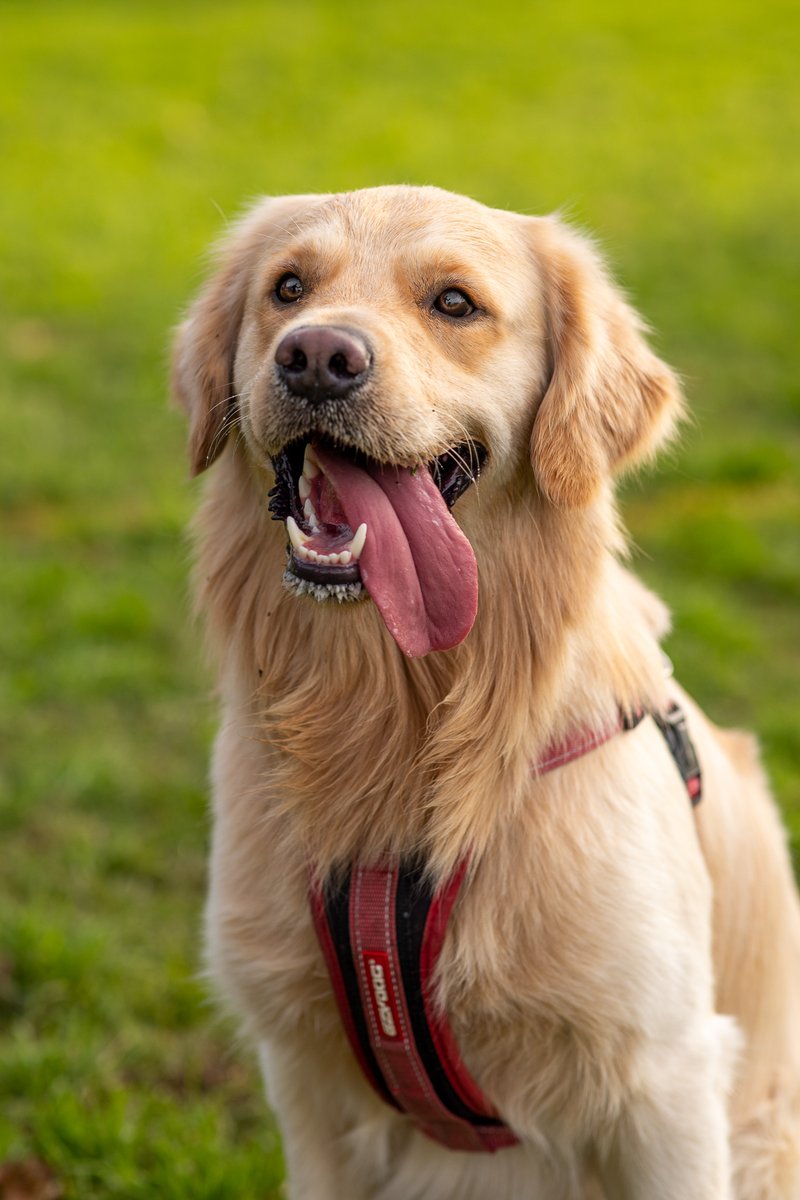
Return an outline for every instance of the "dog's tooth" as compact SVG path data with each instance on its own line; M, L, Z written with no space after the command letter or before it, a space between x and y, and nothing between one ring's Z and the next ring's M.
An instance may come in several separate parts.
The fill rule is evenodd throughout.
M304 544L293 548L293 552L296 557L305 560L309 560L310 553L306 548Z
M358 527L349 547L353 559L358 559L363 549L366 540L367 532L367 523L362 523Z
M298 491L301 501L304 501L309 498L311 491L311 487L309 482L305 475L301 475L298 481Z
M292 546L296 549L302 548L308 539L302 532L293 517L290 514L286 519L286 526L288 535Z
M338 560L341 565L345 565L349 564L352 558L351 550L347 549L340 552L338 556Z
M319 522L316 512L310 499L306 499L304 506L304 513L311 526L316 531L319 527Z
M312 549L306 549L306 556L309 561L315 562L319 562L321 557L318 552Z
M311 480L320 474L320 467L313 450L310 444L306 444L304 455L303 472L307 479Z

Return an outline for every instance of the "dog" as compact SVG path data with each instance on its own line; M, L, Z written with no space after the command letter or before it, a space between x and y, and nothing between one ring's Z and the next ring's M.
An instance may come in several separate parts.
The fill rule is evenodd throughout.
M195 527L197 597L217 664L223 716L213 758L214 827L206 926L209 970L255 1042L284 1145L293 1200L589 1200L797 1200L800 1195L800 910L780 822L749 735L715 729L668 675L659 643L669 626L665 607L627 569L612 482L670 438L684 408L676 377L648 346L641 321L616 288L592 243L557 220L494 210L435 188L398 187L263 199L223 239L214 273L176 332L172 390L188 415L191 473L211 470ZM411 862L407 895L455 896L423 989L427 1015L464 1073L455 1090L480 1096L493 1145L480 1154L438 1137L416 1112L378 1094L362 1069L336 983L337 962L318 912L354 878L366 884ZM404 1015L389 957L372 954L365 1012L390 1051L376 1050L389 1077ZM671 710L680 712L677 750L662 726Z

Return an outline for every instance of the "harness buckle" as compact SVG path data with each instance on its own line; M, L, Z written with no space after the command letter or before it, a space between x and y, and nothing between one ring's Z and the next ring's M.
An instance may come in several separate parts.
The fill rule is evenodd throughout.
M693 806L697 805L702 797L702 781L701 770L693 744L688 731L685 714L677 704L673 703L665 713L654 713L653 718L665 739L687 789Z

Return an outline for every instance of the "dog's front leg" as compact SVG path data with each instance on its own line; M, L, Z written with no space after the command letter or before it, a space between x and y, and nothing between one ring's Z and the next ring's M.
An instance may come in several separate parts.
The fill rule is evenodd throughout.
M289 1198L296 1200L367 1200L367 1193L356 1184L345 1160L343 1136L339 1121L341 1108L330 1089L328 1076L309 1076L307 1062L299 1062L296 1054L280 1044L263 1042L259 1046L259 1058L268 1099L277 1117L281 1135L286 1166Z
M628 1101L616 1128L612 1148L599 1170L608 1197L619 1200L733 1200L730 1162L727 1099L733 1030L726 1018L712 1018L709 1032L699 1043L670 1045L658 1058L642 1091Z

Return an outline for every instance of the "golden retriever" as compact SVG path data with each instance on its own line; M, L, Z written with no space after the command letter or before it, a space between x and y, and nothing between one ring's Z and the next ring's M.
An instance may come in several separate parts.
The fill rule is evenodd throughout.
M668 626L664 606L626 570L612 478L668 439L682 408L675 376L645 343L641 322L613 285L592 244L557 221L495 210L434 188L385 187L348 193L263 199L224 238L215 272L178 330L172 386L189 417L192 472L213 466L196 526L198 594L219 668L223 716L213 760L214 827L206 942L212 973L258 1045L268 1094L281 1128L293 1200L587 1200L797 1200L800 1195L800 912L782 830L749 736L716 730L668 677L658 642ZM437 994L471 1074L519 1142L490 1155L451 1150L428 1139L368 1087L345 1038L309 912L308 886L355 862L374 862L421 855L434 882L470 862L437 969ZM658 713L679 698L704 772L704 799L694 812L664 740L650 718L556 771L538 776L530 765L577 730L606 728L622 712ZM355 491L376 481L397 492L398 527L372 499L354 520Z

